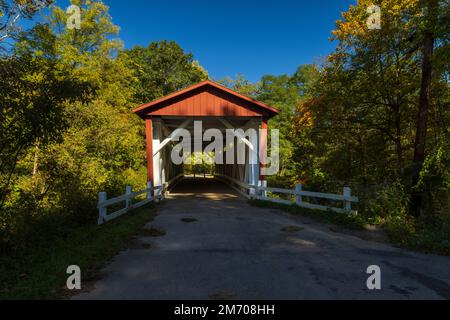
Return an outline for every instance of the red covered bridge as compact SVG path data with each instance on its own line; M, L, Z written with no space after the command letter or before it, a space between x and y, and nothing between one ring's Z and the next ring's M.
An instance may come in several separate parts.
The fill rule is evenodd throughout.
M194 121L201 120L203 132L210 128L220 129L223 134L226 129L241 129L246 130L253 127L258 133L260 128L267 129L267 123L268 119L278 114L278 110L209 80L207 80L136 108L132 111L146 121L146 135L148 179L155 186L166 186L183 174L183 165L177 165L172 162L170 156L172 148L179 133L179 129L187 129L194 137ZM241 136L237 137L238 143L245 143L250 151L245 154L245 164L215 164L216 175L222 175L232 181L256 185L265 178L260 175L259 155L261 151L265 153L267 140L266 131L258 137L258 141L255 146L247 139ZM236 150L237 143L224 147L224 153L231 147Z

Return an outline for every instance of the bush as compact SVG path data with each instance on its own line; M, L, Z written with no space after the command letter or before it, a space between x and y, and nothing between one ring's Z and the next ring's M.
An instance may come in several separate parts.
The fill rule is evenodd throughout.
M390 239L394 242L398 244L404 245L408 245L411 237L415 233L414 221L410 218L405 215L398 215L396 216L390 216L386 219L385 224L385 228Z
M400 218L392 220L394 221L400 220L405 218L408 212L409 198L408 194L405 192L403 184L398 180L388 185L384 186L378 191L373 199L367 200L367 209L369 216L374 217L380 217L384 219L388 219L396 217Z

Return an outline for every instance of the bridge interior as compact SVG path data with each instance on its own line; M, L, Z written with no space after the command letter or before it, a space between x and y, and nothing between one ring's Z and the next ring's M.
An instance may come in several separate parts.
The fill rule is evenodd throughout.
M179 180L170 190L167 196L169 198L176 198L191 197L202 198L211 200L240 199L244 199L242 195L232 188L227 184L211 175L207 175L205 176L201 175L195 177L191 176L187 176Z
M148 180L155 186L161 186L168 188L185 174L183 160L176 162L173 157L178 154L178 159L183 159L186 150L181 151L177 148L173 154L174 147L182 149L190 147L186 154L205 152L210 153L213 147L213 154L224 160L220 163L215 158L214 175L230 184L241 193L249 193L252 189L245 189L244 185L264 185L264 178L261 174L261 157L265 156L267 145L267 120L278 114L278 110L211 81L207 80L197 84L141 106L132 111L145 120L146 130ZM234 136L232 140L226 138L231 130Z

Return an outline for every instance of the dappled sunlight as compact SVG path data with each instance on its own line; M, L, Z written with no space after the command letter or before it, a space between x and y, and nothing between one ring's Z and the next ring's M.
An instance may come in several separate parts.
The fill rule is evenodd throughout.
M315 242L299 238L290 237L285 240L291 244L297 245L305 247L317 247L317 245Z
M214 201L220 201L230 199L243 199L240 195L227 185L211 176L199 177L188 176L181 180L169 194L168 198L184 198L197 197L206 199Z

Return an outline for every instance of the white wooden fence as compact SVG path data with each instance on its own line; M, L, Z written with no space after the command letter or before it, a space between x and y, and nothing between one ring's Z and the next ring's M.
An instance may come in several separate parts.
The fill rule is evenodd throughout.
M142 206L151 202L156 198L156 202L163 199L167 190L177 184L183 176L183 174L179 174L167 182L160 186L151 187L151 182L147 182L147 187L143 190L132 192L132 186L126 186L125 194L114 198L107 199L107 192L100 192L98 204L99 214L98 223L99 225L116 218L131 210ZM107 213L107 208L110 206L124 201L125 207L112 213ZM132 200L136 197L145 193L147 198L139 202L132 204Z
M342 194L335 194L314 192L302 190L302 185L298 184L295 189L273 188L262 185L258 186L250 185L236 179L220 174L215 173L215 177L227 183L234 189L244 196L251 199L255 199L290 205L295 204L301 207L326 211L330 210L341 213L352 211L351 204L359 201L357 197L351 195L351 189L344 186ZM107 199L107 192L100 192L98 205L99 213L98 225L118 217L131 210L139 207L151 202L156 199L158 201L164 198L166 190L178 183L183 175L181 174L160 186L152 187L149 181L145 190L133 192L131 186L126 186L126 193L120 196ZM315 204L304 201L303 197L325 199L344 202L341 208ZM278 198L269 197L266 192L292 195L295 197L295 201ZM107 207L121 202L125 202L125 207L112 213L107 212ZM145 193L147 198L139 202L132 204L132 199Z
M261 200L290 205L295 204L298 206L313 209L326 211L331 210L339 213L350 212L352 211L351 204L352 202L356 203L359 201L357 197L351 195L351 189L348 187L343 187L343 194L335 194L315 192L302 190L302 184L297 184L295 189L273 188L262 185L258 186L250 185L222 174L215 174L216 177L228 183L233 188L241 194L248 198ZM325 199L344 202L341 208L315 204L304 201L303 197ZM267 196L267 192L293 195L296 201L292 201L284 199L269 197Z
M122 215L132 209L140 207L153 201L155 197L152 195L152 191L158 191L156 196L159 200L164 194L159 191L163 189L163 186L152 187L150 182L148 181L146 189L134 192L132 192L132 187L127 185L125 194L114 198L107 199L107 192L100 192L98 205L99 213L98 223L99 225L116 218ZM107 210L108 207L114 204L120 203L125 202L125 207L119 210L112 213L108 213ZM146 194L146 198L141 201L136 203L132 203L132 199L144 193Z

